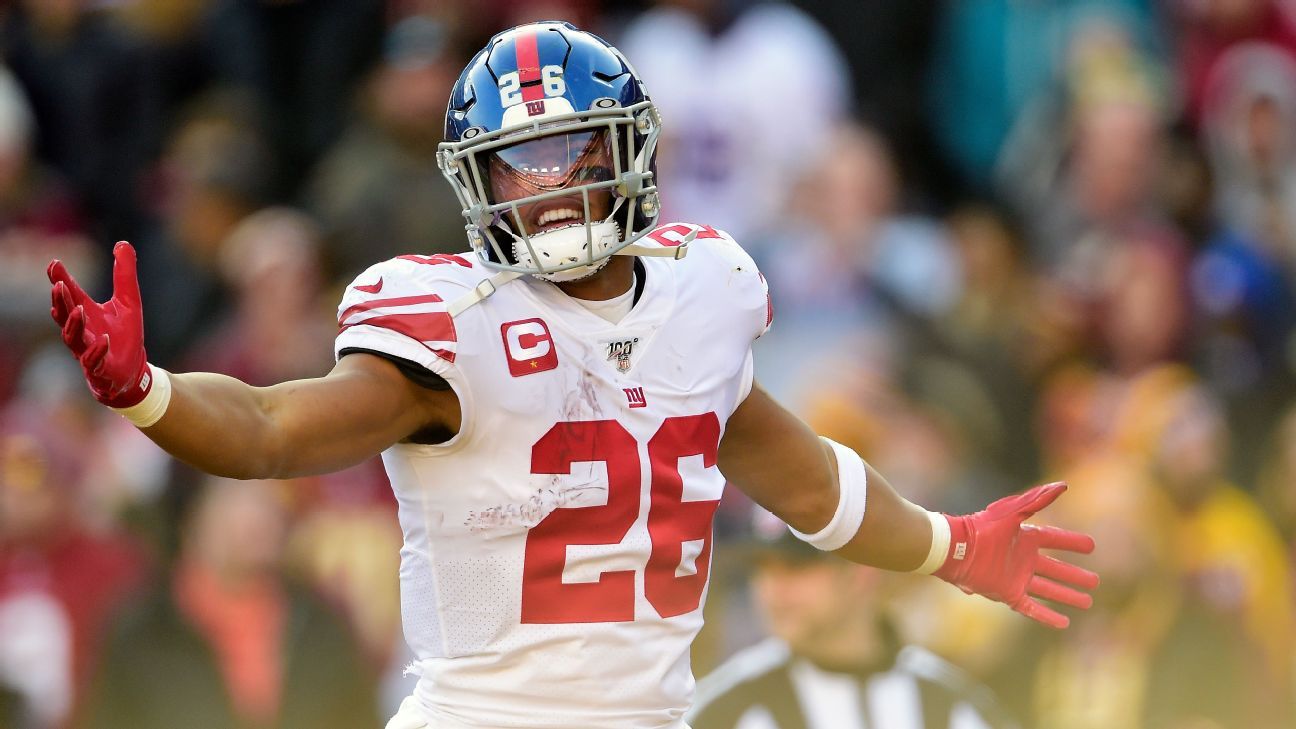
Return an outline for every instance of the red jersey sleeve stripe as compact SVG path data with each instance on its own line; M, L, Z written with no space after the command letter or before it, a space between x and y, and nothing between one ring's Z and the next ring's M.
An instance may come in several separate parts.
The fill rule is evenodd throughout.
M472 262L460 255L450 254L421 255L413 254L406 254L395 257L399 260L403 260L425 265L442 265L455 264L467 268L472 268Z
M393 314L381 315L343 326L342 332L354 326L372 326L387 329L415 340L441 358L453 364L455 357L454 353L443 345L458 342L452 317L447 312L417 312L405 314ZM438 347L428 346L429 341L444 346Z
M339 317L339 324L345 325L352 316L378 308L429 303L436 303L444 301L438 294L422 294L410 296L368 300L347 308Z

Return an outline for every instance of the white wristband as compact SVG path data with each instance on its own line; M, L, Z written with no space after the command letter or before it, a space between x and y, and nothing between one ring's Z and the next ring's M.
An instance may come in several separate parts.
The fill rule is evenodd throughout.
M833 551L839 549L849 542L858 532L865 513L867 490L867 471L863 461L854 451L830 439L820 438L830 445L836 457L839 488L839 502L833 517L827 525L814 534L807 534L791 529L796 537L823 551Z
M951 537L949 522L942 513L928 511L927 515L931 523L932 531L932 541L927 558L914 572L922 574L932 574L944 564L948 553Z
M137 427L142 428L148 427L156 423L165 413L171 400L172 390L168 371L148 363L147 367L152 381L143 400L132 406L125 408L110 408L124 417Z

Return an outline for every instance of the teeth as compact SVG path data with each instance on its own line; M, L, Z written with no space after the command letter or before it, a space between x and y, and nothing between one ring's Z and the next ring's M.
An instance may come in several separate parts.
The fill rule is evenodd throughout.
M564 220L579 220L581 217L581 213L574 209L566 208L568 209L555 209L543 212L538 221L538 226L543 226L552 222L556 222Z

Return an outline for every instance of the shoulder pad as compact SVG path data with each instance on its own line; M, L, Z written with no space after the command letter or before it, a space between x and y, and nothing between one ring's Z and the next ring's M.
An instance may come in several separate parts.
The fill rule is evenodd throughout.
M476 265L466 256L440 254L433 256L401 256L374 265L359 275L347 288L338 309L339 341L337 347L356 346L376 349L427 365L428 353L445 362L454 363L458 335L447 307L488 273L484 267Z
M710 270L698 269L709 280L724 280L733 292L741 307L753 310L750 320L755 326L754 337L761 337L772 324L773 308L768 285L751 256L727 233L710 226L684 223L678 223L659 227L646 236L662 242L683 239L689 232L697 231L690 245L696 249L690 260L697 259L692 265L708 266Z

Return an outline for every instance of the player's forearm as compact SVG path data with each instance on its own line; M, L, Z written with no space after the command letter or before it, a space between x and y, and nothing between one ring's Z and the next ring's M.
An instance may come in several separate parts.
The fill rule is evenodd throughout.
M837 462L829 445L810 432L803 436L784 439L781 448L755 449L740 466L731 460L723 472L760 504L799 531L810 535L820 531L834 518L841 499ZM923 563L931 548L932 530L926 510L902 498L875 469L865 464L868 479L867 504L863 519L855 536L835 553L857 563L894 571L911 571Z
M390 362L374 356L360 354L344 357L326 377L290 381L264 388L253 387L235 379L210 373L170 375L171 394L161 419L141 430L171 454L207 472L238 478L286 478L330 472L361 463L424 426L438 424L454 433L459 424L457 401L452 393L427 391L410 382Z
M233 378L213 373L171 374L172 396L165 413L155 424L140 430L173 456L205 472L235 478L270 478L284 476L290 465L275 431L273 415L273 399L266 396L268 388L257 388Z
M843 547L835 553L854 562L895 571L911 571L917 569L928 556L932 542L932 527L927 511L901 497L876 470L865 464L868 476L867 505L861 525L855 536Z
M834 520L842 500L840 464L832 446L816 435L806 424L781 406L757 386L731 419L720 449L720 467L725 476L759 504L805 535L820 532ZM852 538L834 551L852 561L889 570L913 570L925 562L932 544L932 525L926 511L902 498L877 471L864 464L864 473L847 474L849 483L867 479L863 518Z

